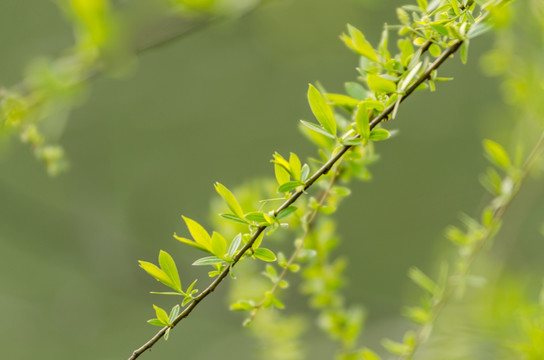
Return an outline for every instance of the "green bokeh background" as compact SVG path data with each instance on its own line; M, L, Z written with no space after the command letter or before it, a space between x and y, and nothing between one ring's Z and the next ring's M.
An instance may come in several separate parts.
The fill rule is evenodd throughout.
M331 91L342 91L343 83L356 77L357 58L337 38L348 22L362 29L375 44L384 22L394 23L397 1L311 0L285 0L269 4L249 16L217 24L140 57L132 74L121 79L101 78L94 81L84 103L73 112L60 140L72 164L69 172L51 179L26 147L14 139L0 155L0 355L6 359L124 359L156 331L144 321L153 316L151 304L165 301L147 293L158 285L137 266L137 259L155 261L159 249L167 250L176 258L184 280L200 276L200 289L208 280L188 265L197 255L171 238L174 231L185 233L181 213L207 224L214 180L233 187L248 179L272 175L271 153L293 151L305 158L316 152L297 130L298 119L312 119L305 97L308 83L318 81ZM415 300L417 292L404 276L411 265L432 270L437 252L449 249L441 234L446 225L454 223L461 209L474 216L489 199L476 179L487 164L481 154L481 137L507 141L512 120L506 114L497 79L486 78L481 72L478 59L490 46L492 39L489 35L473 41L468 65L461 65L458 58L445 64L442 74L455 76L455 82L439 83L437 93L421 92L402 105L398 118L385 126L401 130L397 137L376 147L382 159L373 169L373 182L352 184L353 193L336 214L343 243L338 251L349 255L347 302L364 304L370 317L362 342L376 347L381 337L399 335L408 325L399 318L401 306ZM11 86L20 80L27 64L39 55L55 56L73 44L72 29L53 2L40 0L0 1L0 85ZM171 340L154 348L144 359L200 358L256 359L255 344L240 324L242 317L227 310L225 284L172 333ZM544 249L538 230L544 216L542 185L531 179L508 213L496 251L514 270L537 265ZM335 349L318 330L310 330L307 340L309 358L330 359ZM290 295L290 309L302 309L306 299ZM537 266L535 277L544 275L542 268ZM516 242L504 251L503 243Z

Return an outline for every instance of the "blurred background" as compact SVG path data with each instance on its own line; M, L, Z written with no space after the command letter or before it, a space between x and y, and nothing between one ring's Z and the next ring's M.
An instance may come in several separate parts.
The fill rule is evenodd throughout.
M159 249L166 250L176 258L183 281L199 276L200 289L208 282L205 274L189 266L197 254L172 238L173 232L187 233L180 215L188 216L210 227L210 201L216 197L212 184L217 180L232 188L249 179L272 175L271 154L295 152L302 157L315 156L314 147L298 132L298 119L313 119L306 99L307 83L319 81L331 92L342 92L344 82L356 79L357 57L338 40L347 22L356 26L376 45L384 22L396 24L395 0L277 0L264 4L243 17L230 16L124 62L105 76L97 76L78 96L79 105L69 113L54 114L63 131L48 130L63 147L70 165L68 171L52 178L28 147L15 137L4 143L0 155L0 348L4 359L123 359L157 330L144 322L154 316L151 305L166 301L148 293L160 286L138 267L137 260L156 261ZM352 183L352 194L335 214L342 243L337 252L348 256L346 298L349 303L364 305L368 317L361 343L377 348L383 336L397 337L411 325L401 318L401 307L417 301L419 292L406 278L407 269L414 265L432 273L439 258L447 258L454 250L442 236L445 226L457 223L460 211L476 216L490 199L477 180L487 165L481 150L481 138L490 138L513 148L513 118L501 90L501 80L484 75L480 59L493 45L492 34L472 41L468 64L462 65L457 57L442 67L441 76L455 76L454 82L439 83L437 93L421 92L402 105L398 118L386 124L387 129L399 129L399 136L376 146L382 160L372 168L373 180L369 183ZM54 1L33 0L0 2L0 86L8 88L18 84L40 57L55 58L74 45L72 24ZM144 359L200 358L257 359L258 347L241 324L243 317L228 310L226 283L171 334L171 340L158 344ZM503 272L524 278L518 285L531 296L538 293L542 276L544 193L542 183L530 178L509 210L491 256ZM133 16L126 19L138 40L161 35L161 9L142 0L131 3L117 0L114 6L131 8ZM331 359L336 348L312 325L304 337L308 358ZM290 295L286 312L304 312L310 321L315 317L303 296Z

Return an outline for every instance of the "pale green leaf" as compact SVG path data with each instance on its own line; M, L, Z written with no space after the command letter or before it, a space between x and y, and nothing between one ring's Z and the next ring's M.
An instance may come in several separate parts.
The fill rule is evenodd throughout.
M331 107L327 103L325 99L321 93L314 86L310 84L308 92L308 100L312 111L315 117L325 130L325 131L334 136L336 136L336 121L333 113Z
M354 50L361 55L375 62L378 62L378 58L376 53L372 46L365 38L362 32L356 28L348 24L348 31L349 31L353 46L353 50Z

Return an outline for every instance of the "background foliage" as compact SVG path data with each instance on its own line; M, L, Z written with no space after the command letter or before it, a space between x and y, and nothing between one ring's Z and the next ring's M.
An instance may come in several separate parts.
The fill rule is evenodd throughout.
M7 358L122 358L150 334L144 323L154 298L146 293L155 283L137 268L135 259L155 259L158 248L169 250L179 264L192 262L195 254L171 240L171 233L186 230L178 215L183 213L199 219L207 219L214 180L231 187L248 178L271 174L270 156L273 151L311 156L312 150L296 129L297 119L312 117L304 99L308 81L319 80L334 92L355 77L356 59L337 38L348 22L362 29L375 44L384 21L395 22L394 1L277 1L244 18L223 22L129 62L135 69L129 77L120 72L97 80L80 96L86 100L71 114L64 131L56 131L72 165L69 172L51 180L26 147L13 139L3 152L0 167L0 319L0 343ZM448 245L442 238L443 230L463 210L473 214L489 200L476 180L486 165L481 153L481 136L509 143L514 116L509 111L498 79L483 76L477 59L492 46L492 35L472 42L469 64L447 63L441 74L455 76L455 82L440 84L437 94L421 93L404 104L394 126L401 134L378 149L383 159L373 170L374 180L369 184L353 183L352 196L345 200L338 214L338 231L343 242L338 252L349 254L347 298L350 303L363 303L369 316L363 342L375 348L383 336L399 337L408 325L400 316L402 306L416 300L419 293L405 278L409 266L435 270L435 259ZM54 57L73 44L71 24L51 1L0 2L1 86L16 85L30 62L42 55ZM508 213L490 267L498 263L520 293L536 299L543 270L538 266L543 247L539 229L544 213L541 184L529 181ZM239 315L228 311L223 287L175 332L175 338L145 355L151 358L168 358L181 354L208 358L219 356L254 359L259 350L242 327ZM335 353L323 335L310 326L305 337L309 357ZM309 319L315 317L301 297L289 295L287 313L306 312ZM523 32L528 44L542 44L541 32ZM206 276L201 269L185 267L186 278ZM248 352L235 351L250 343Z

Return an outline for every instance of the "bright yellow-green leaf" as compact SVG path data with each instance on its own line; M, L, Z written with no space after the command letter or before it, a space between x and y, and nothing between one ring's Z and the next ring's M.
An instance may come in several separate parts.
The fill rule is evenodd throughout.
M176 234L174 234L173 237L181 242L200 250L211 253L211 251L199 244L192 240L181 237Z
M174 286L173 289L179 292L182 292L181 282L176 265L173 259L166 251L160 250L159 259L159 264L162 270L169 278L171 282Z
M487 139L483 141L483 144L487 158L493 163L499 167L506 170L511 167L511 162L509 157L507 153L501 145L491 140Z
M378 58L375 51L372 46L365 38L362 32L356 28L348 24L348 30L350 34L353 46L353 49L361 55L375 62L378 62Z
M168 325L170 324L168 315L165 310L155 305L153 305L154 308L156 313L157 319L163 323L163 324Z
M259 248L254 250L254 256L259 259L268 262L272 262L276 260L276 256L271 250L264 248Z
M351 108L357 106L359 102L360 101L349 96L341 94L333 94L327 93L326 96L327 100L328 100L334 104L334 106L343 106Z
M336 121L333 113L331 108L328 104L323 96L314 86L310 84L308 92L308 100L313 113L316 118L326 131L332 135L336 137Z
M368 139L370 134L369 123L369 118L368 109L365 105L363 101L358 106L355 119L356 121L356 125L358 133L360 134L362 139Z
M210 236L204 228L200 224L193 220L189 218L182 216L194 240L205 248L211 251L211 240Z
M301 176L301 168L302 166L299 158L298 157L295 153L290 153L289 163L292 174L295 180L300 180Z
M230 190L220 183L216 181L215 188L218 193L226 202L228 206L234 214L241 218L243 218L244 214L242 209L240 205L235 197Z
M373 74L369 74L367 78L367 82L371 90L375 92L390 93L395 93L397 89L395 82L377 75Z
M225 257L226 252L227 248L227 242L225 238L220 234L216 232L213 232L211 239L212 243L212 253L219 258L224 259Z
M139 261L139 266L158 281L169 287L174 288L175 288L175 284L174 284L166 273L154 264L144 261Z

